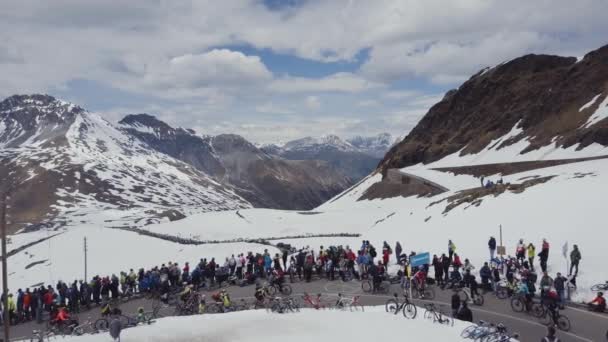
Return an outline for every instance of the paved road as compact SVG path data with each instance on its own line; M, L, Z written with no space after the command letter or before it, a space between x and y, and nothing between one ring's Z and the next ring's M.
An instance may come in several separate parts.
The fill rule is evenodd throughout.
M521 336L521 342L533 342L540 341L546 332L546 327L538 322L536 318L525 314L514 313L511 309L508 300L500 300L488 293L485 297L484 307L472 307L475 321L482 320L504 324L513 332L518 332ZM558 332L562 342L598 342L605 341L605 335L608 328L608 315L597 314L576 308L570 307L562 312L570 319L572 326L571 332ZM338 293L362 295L362 304L367 305L383 305L389 297L384 295L364 294L361 290L360 283L355 281L344 283L340 281L329 282L325 280L320 280L309 283L301 282L291 284L295 295L307 292L313 294L322 293L326 296L334 296ZM11 339L30 337L33 329L41 329L45 326L34 323L26 323L11 328ZM152 301L143 299L137 299L121 304L120 309L126 314L135 313L138 307L144 307L146 311L152 309ZM449 303L452 292L448 290L442 291L436 287L436 297L433 302L443 308L445 312L450 312ZM251 299L254 291L254 286L247 287L232 287L228 289L233 300L242 298ZM100 317L100 308L94 308L87 312L80 313L78 316L81 322L85 321L89 316L93 321ZM167 316L173 314L173 308L167 307L161 311L161 315ZM400 292L399 285L393 285L389 293ZM427 301L415 301L420 307Z

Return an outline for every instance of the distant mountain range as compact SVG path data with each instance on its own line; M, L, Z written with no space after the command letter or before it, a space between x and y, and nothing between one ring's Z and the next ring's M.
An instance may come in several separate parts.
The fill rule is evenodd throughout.
M175 219L196 212L256 207L303 210L314 208L345 189L374 169L380 159L365 152L380 148L381 138L357 138L360 148L335 136L329 136L318 140L307 138L274 147L259 148L238 135L201 136L189 129L173 127L148 114L128 115L117 124L110 123L99 116L80 107L45 95L15 95L0 102L0 179L13 183L11 200L13 220L12 228L28 223L62 224L86 220L88 214L97 211L116 211L117 222L134 222L145 224L165 219Z
M307 137L291 141L281 145L273 144L262 146L261 149L268 154L280 157L289 160L320 160L325 161L331 165L337 170L346 175L354 182L366 176L375 169L381 159L390 148L396 141L389 133L384 133L376 136L368 137L359 136L346 140L344 140L335 135L327 135L319 138Z

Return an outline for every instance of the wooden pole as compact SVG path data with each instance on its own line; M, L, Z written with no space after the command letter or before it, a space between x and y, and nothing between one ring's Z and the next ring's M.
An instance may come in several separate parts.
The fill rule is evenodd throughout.
M7 197L8 197L6 192L2 192L0 200L0 224L2 243L1 241L2 257L2 271L3 300L4 312L3 316L4 320L4 341L10 341L9 338L10 321L8 303L8 278L7 265L6 230L6 219Z
M84 237L84 282L87 283L88 283L87 272L87 239L88 238Z

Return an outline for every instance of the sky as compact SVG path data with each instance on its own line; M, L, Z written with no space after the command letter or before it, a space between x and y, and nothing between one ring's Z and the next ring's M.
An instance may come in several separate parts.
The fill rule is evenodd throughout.
M192 128L203 134L237 133L257 143L279 142L302 137L335 134L345 137L389 132L397 136L404 136L446 91L456 88L477 71L529 53L555 54L579 57L608 43L608 0L372 0L189 0L86 0L1 0L0 10L0 99L15 94L45 93L73 102L114 122L130 113L150 113L172 125Z

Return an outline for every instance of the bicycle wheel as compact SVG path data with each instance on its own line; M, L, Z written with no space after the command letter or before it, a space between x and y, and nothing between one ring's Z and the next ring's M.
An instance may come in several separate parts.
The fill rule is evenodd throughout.
M507 298L508 298L508 291L507 289L503 287L498 287L496 291L496 297L503 300Z
M434 321L435 312L427 309L428 310L425 310L423 317L425 320L429 320Z
M274 297L275 296L277 292L277 288L274 286L269 286L268 288L267 286L268 293L269 295Z
M408 303L403 306L403 313L404 317L411 319L415 319L415 318L417 314L417 310L416 306L410 303Z
M512 298L510 304L513 311L518 312L523 312L525 308L525 306L521 298L517 297L513 297L515 298Z
M460 336L463 338L467 339L471 337L473 334L478 328L478 326L476 325L472 325L466 328L462 331Z
M385 304L385 308L386 312L393 313L393 314L397 311L399 307L399 303L394 299L388 299Z
M553 323L551 316L551 315L552 314L547 311L545 311L543 315L540 317L538 317L540 323L544 324L545 325L552 325Z
M101 318L97 320L94 325L97 330L100 331L104 331L108 330L109 324L108 320L104 318Z
M72 331L72 335L75 336L81 336L85 334L85 326L76 326Z
M532 305L531 311L532 315L538 318L542 317L545 313L545 306L540 303L536 303Z
M386 281L382 281L379 286L378 292L380 292L385 294L389 292L390 288L390 282Z
M361 282L361 287L363 291L367 293L371 292L373 288L372 283L370 280L365 280Z
M482 306L484 303L484 299L483 295L479 294L478 295L477 294L473 300L473 302L475 305Z
M282 294L288 296L292 293L292 289L290 285L284 284L283 286L282 284L281 292Z
M557 320L557 326L560 330L565 331L569 331L571 327L569 319L565 316L564 315L560 315Z

